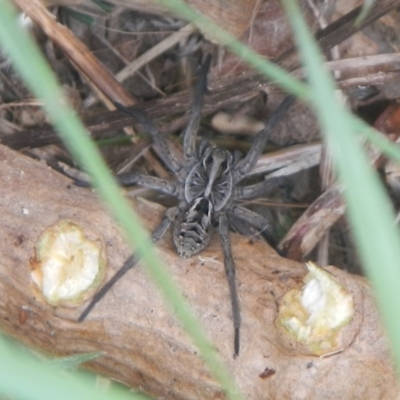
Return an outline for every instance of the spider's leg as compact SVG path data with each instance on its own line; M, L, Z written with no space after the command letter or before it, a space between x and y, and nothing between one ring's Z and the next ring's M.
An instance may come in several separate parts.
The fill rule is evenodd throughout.
M178 196L178 186L176 184L160 178L144 174L128 173L124 173L116 176L117 181L123 186L139 185L147 188L156 190L168 195Z
M244 221L248 224L253 226L259 229L260 233L263 233L266 237L269 243L275 248L275 240L273 236L274 229L271 223L267 219L263 217L259 214L244 207L236 205L230 211L230 213Z
M264 181L251 185L243 186L236 187L234 193L234 200L248 200L267 195L277 188L283 186L287 181L286 177L278 176L280 177L271 177L270 180L267 176Z
M295 101L295 97L290 95L284 98L284 99L274 112L272 113L265 126L256 136L250 149L245 158L238 162L232 172L234 181L236 183L243 179L254 166L264 149L270 133L281 121L286 113Z
M193 92L193 100L188 124L185 129L183 146L185 159L186 163L190 163L194 161L196 145L195 145L197 132L200 124L202 103L203 103L203 98L207 88L207 75L211 61L211 55L208 54L205 61L199 68L197 82Z
M219 230L224 258L224 266L229 286L232 309L232 314L234 329L234 358L239 354L240 342L240 325L241 325L239 301L236 287L235 274L235 268L232 253L231 245L229 237L229 227L227 217L225 213L219 215Z
M182 168L180 164L174 155L170 150L164 137L160 132L154 123L147 115L144 111L134 107L130 107L128 108L117 102L114 103L118 110L133 117L144 129L151 137L154 144L154 147L160 157L169 169L174 173L179 173Z
M96 304L101 300L120 278L121 278L131 269L136 265L139 260L139 258L136 254L132 254L125 262L124 264L112 277L93 297L91 301L81 314L78 319L79 322L82 322L87 316ZM153 242L157 242L165 233L171 224L175 215L176 207L172 207L166 211L163 219L159 225L157 226L152 234L151 238Z
M166 194L177 196L178 194L178 186L175 184L163 179L156 177L143 174L135 173L126 173L115 176L115 179L123 186L139 185L147 188L156 190ZM73 183L77 186L82 187L90 187L92 183L88 180L80 179L74 179Z

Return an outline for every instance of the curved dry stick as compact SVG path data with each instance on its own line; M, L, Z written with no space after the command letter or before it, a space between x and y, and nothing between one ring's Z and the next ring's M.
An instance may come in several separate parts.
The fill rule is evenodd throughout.
M172 399L208 399L221 397L220 387L209 375L190 340L184 333L140 265L129 272L81 324L76 321L83 308L51 307L41 297L30 280L30 261L34 255L34 245L45 229L63 219L70 219L107 246L107 280L131 253L119 230L91 191L69 185L71 181L40 163L0 146L0 212L2 216L0 235L0 324L2 331L32 347L57 356L98 351L104 352L104 356L89 363L88 367L133 387L139 387L152 395ZM400 392L382 331L379 327L379 316L373 305L373 295L364 280L345 273L338 273L344 283L358 287L361 294L355 297L358 312L362 312L362 325L350 346L341 353L325 359L293 354L289 356L280 346L275 326L276 305L288 290L301 287L304 266L278 256L266 243L254 241L232 234L231 239L236 268L237 285L242 321L240 357L233 361L231 343L227 336L231 330L231 308L219 240L213 240L209 248L198 257L183 260L177 256L167 235L159 242L158 251L200 319L242 391L248 399L259 400L267 398L289 399L301 392L309 399L332 398L350 399L357 398L359 389L365 398L398 399ZM151 230L160 222L163 209L150 203L134 202L134 207Z

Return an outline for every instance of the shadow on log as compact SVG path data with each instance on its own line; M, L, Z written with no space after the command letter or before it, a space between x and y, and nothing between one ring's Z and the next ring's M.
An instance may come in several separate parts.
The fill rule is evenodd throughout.
M206 399L225 398L219 386L208 373L191 342L167 308L142 266L138 266L127 274L95 308L83 323L75 322L86 304L76 307L52 307L45 302L31 281L30 263L34 256L34 246L40 236L47 228L64 219L71 221L106 244L107 263L106 280L121 266L130 253L118 228L90 190L74 187L69 180L40 163L0 145L0 211L1 215L0 266L0 319L1 329L29 346L56 356L62 356L97 351L105 352L103 356L87 364L88 368L161 398L170 399ZM355 306L354 320L358 321L350 339L340 352L325 358L298 353L285 347L275 326L278 307L283 295L291 289L300 289L306 271L304 265L279 257L267 244L232 234L232 241L242 316L241 353L235 361L232 357L232 333L231 309L219 242L215 239L205 252L190 259L181 259L175 254L169 234L158 245L158 253L177 281L231 372L239 388L247 399L398 399L400 394L386 341L379 324L379 317L373 304L373 294L364 279L330 268L331 273L353 294ZM160 206L137 200L132 204L148 229L153 229L158 224L163 210Z

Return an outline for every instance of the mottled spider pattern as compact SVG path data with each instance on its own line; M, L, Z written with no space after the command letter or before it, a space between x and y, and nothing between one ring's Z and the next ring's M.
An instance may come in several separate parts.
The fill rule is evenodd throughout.
M209 244L213 228L218 227L223 253L225 271L229 285L234 331L234 357L239 354L241 320L239 302L235 279L235 269L229 235L229 226L236 226L239 221L271 236L272 226L266 218L240 205L238 201L249 200L267 194L279 184L275 179L246 186L238 185L248 174L259 158L266 144L269 132L279 123L284 114L294 101L293 97L287 96L269 119L264 129L257 134L249 151L243 159L238 152L234 153L214 146L203 139L197 146L196 138L200 123L203 98L206 91L207 75L212 57L208 56L205 61L199 68L197 81L194 91L189 122L183 134L183 150L184 160L182 165L170 150L165 139L154 124L143 112L136 108L126 108L119 104L115 104L119 110L133 117L152 138L154 148L167 167L177 178L176 183L155 177L141 174L121 174L116 177L123 186L140 185L177 197L178 205L167 209L161 222L152 235L152 241L157 242L172 224L173 228L173 240L178 254L182 257L190 257L202 251ZM78 319L82 321L94 306L122 276L136 264L138 258L133 254L123 266L96 294Z

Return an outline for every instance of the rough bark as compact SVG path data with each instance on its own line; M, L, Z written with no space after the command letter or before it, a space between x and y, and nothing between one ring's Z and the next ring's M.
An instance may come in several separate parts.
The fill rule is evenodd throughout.
M62 219L69 219L106 243L108 264L106 279L123 263L129 251L118 228L90 190L74 187L69 180L42 164L0 145L0 325L2 330L28 345L54 355L68 355L102 350L105 355L88 364L89 368L164 399L207 399L224 397L219 386L208 373L190 340L184 333L141 266L129 272L97 306L83 323L75 322L84 306L76 308L50 307L40 296L30 280L30 261L34 255L34 245L44 230ZM354 337L342 352L325 358L301 355L285 349L274 325L279 298L291 288L299 287L305 271L304 265L281 258L267 244L232 235L242 316L241 354L235 361L232 357L232 332L231 309L218 238L216 233L212 243L200 256L182 260L174 253L169 234L157 245L159 254L182 289L231 372L239 388L247 399L398 399L400 395L385 338L382 332L370 289L363 279L335 270L331 270L353 293L356 305L357 330L352 333ZM159 222L162 211L161 207L140 201L134 201L133 206L150 230Z

